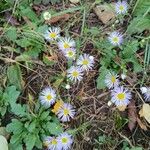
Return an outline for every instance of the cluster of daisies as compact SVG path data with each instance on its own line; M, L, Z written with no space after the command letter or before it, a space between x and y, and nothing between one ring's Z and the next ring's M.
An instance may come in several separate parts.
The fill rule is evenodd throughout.
M42 105L43 105L47 108L54 106L53 107L52 112L55 113L62 122L67 122L75 116L75 110L71 104L70 103L66 103L61 100L57 100L57 95L55 90L51 87L47 87L43 89L40 94L39 99ZM49 136L44 139L44 145L47 146L48 150L66 150L70 148L73 141L72 136L70 135L66 132L64 132L57 137L53 137Z
M60 37L60 28L54 27L50 27L44 36L46 40L50 41L49 42L53 41L57 41L57 44L59 49L66 58L66 59L74 62L74 65L70 67L67 71L67 76L72 82L81 81L83 77L84 73L84 71L88 71L88 70L92 69L92 68L94 64L94 57L89 55L90 54L85 54L85 53L80 55L77 60L76 51L76 46L75 42L72 38L68 37Z
M110 89L111 89L111 98L112 96L111 100L117 107L120 106L127 106L129 104L131 97L131 93L128 89L123 87L123 86L120 85L120 82L118 78L119 76L114 73L115 72L110 72L106 75L105 82L106 86Z

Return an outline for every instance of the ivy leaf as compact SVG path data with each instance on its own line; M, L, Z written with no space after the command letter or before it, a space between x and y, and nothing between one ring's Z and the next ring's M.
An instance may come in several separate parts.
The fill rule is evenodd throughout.
M17 88L17 89L21 90L23 86L22 74L21 71L20 66L16 64L17 65L12 65L8 67L7 72L7 76L10 83L11 84L15 85Z

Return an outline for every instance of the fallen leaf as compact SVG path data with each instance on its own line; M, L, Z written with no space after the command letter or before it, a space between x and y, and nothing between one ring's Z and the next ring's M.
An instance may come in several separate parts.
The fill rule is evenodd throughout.
M8 150L8 143L5 137L1 135L0 136L0 149L3 150Z
M144 117L147 121L149 124L150 122L150 105L145 103L144 103L141 110L139 112L140 117Z
M128 106L128 117L129 119L128 126L131 132L134 128L135 128L137 120L137 114L136 110L135 101L133 100L132 99Z
M104 5L99 5L94 8L94 11L98 17L100 21L101 21L105 24L107 24L111 21L114 20L115 16L116 16L112 8L110 8L113 7L113 5L114 4L110 4L112 5L111 7L109 7L107 4L102 4Z
M69 20L70 16L69 14L65 14L57 16L51 18L50 20L46 20L45 23L48 24L53 24L58 22L59 21L65 21Z
M143 124L141 120L137 117L137 122L141 129L142 129L146 131L147 129L146 125Z
M120 105L122 106L117 106L118 110L121 111L125 111L126 107L128 106L125 105Z

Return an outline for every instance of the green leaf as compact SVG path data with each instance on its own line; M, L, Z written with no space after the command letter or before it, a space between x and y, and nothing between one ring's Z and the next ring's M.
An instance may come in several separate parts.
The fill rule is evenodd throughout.
M135 6L135 8L133 14L135 16L143 16L147 11L147 15L149 10L150 12L150 1L148 0L138 0Z
M148 31L150 28L150 19L145 17L137 17L133 19L130 23L130 24L127 29L127 33L129 34L140 33L147 29Z
M100 72L98 77L96 81L97 83L97 88L100 89L104 89L106 86L104 80L105 82L105 77L108 72L108 69L104 66L103 66L100 68Z
M26 146L26 150L32 150L35 144L36 140L36 135L34 134L29 134L25 136L27 137L24 139L24 141Z
M49 115L49 111L45 111L41 114L40 119L41 120L45 120Z
M6 126L6 131L11 133L12 132L15 134L20 134L21 133L23 129L23 125L20 121L16 119L12 119L12 122Z
M20 92L16 90L16 87L14 86L9 86L11 87L7 87L3 95L3 100L4 98L6 102L7 101L11 106L15 105L18 98L20 94Z
M16 43L19 44L17 45L22 47L25 48L29 46L32 45L32 44L29 39L25 38L17 40L16 39Z
M17 38L17 31L15 27L12 27L9 29L8 30L6 33L7 38L12 41L15 41Z
M34 131L36 128L36 123L37 123L35 119L34 121L32 121L28 127L28 131L30 132L34 132Z
M15 104L11 106L11 111L16 115L21 117L26 115L26 111L25 106L21 106L20 104Z
M15 85L17 88L17 89L21 90L23 85L21 84L23 83L21 70L19 65L16 64L16 65L9 66L7 70L7 76L10 83L11 84Z
M58 135L63 132L63 128L58 124L51 122L53 123L48 122L47 125L49 132L54 135Z

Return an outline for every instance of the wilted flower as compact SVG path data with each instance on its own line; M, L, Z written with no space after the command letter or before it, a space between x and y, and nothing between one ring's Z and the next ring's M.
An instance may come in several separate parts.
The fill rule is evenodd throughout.
M57 114L59 110L63 107L64 102L62 100L58 100L55 104L52 110L52 112Z

